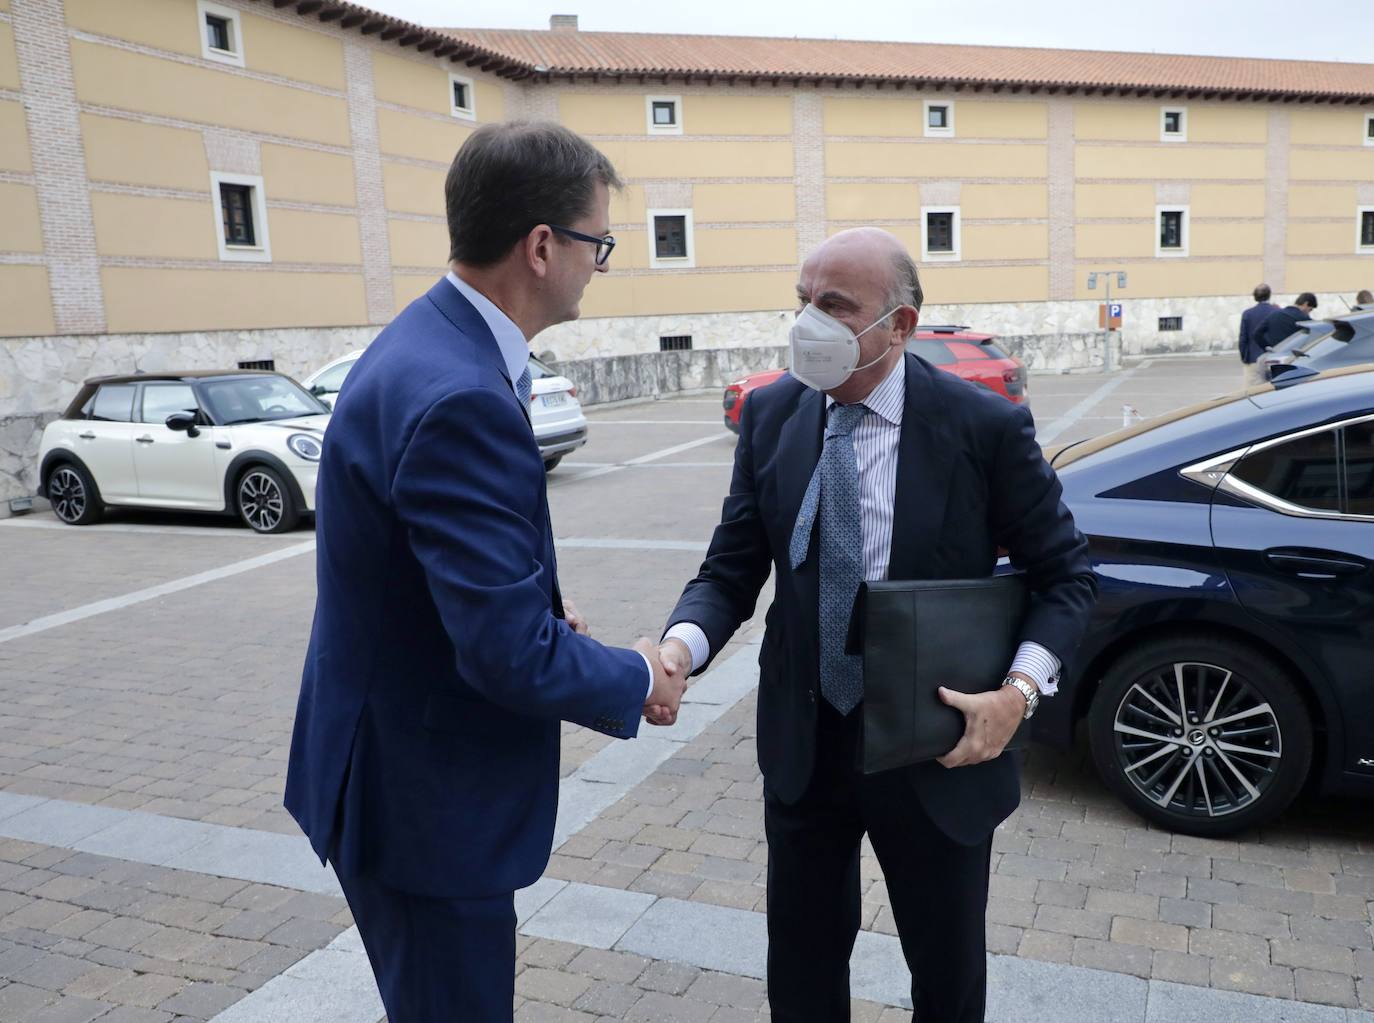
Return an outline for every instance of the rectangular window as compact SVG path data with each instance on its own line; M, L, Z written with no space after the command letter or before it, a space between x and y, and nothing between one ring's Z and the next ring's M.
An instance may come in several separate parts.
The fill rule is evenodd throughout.
M1157 210L1157 230L1156 257L1168 256L1175 257L1188 255L1189 240L1188 207L1169 207L1159 206Z
M225 183L220 185L221 205L225 245L255 246L252 204L252 187Z
M1368 253L1374 253L1374 206L1358 208L1357 225L1357 253L1363 254Z
M648 134L672 134L679 135L683 133L682 100L681 96L646 96L646 126Z
M207 59L240 67L244 67L244 58L242 50L242 37L238 10L205 0L198 0L197 11L201 26L202 56Z
M244 261L271 262L262 177L211 172L211 187L216 209L217 243L220 260L225 261Z
M263 359L261 360L246 360L237 362L237 368L241 370L252 370L275 371L275 363L274 359Z
M672 336L661 336L659 339L661 352L672 351L688 350L692 349L692 335L674 335Z
M922 237L922 257L928 260L958 260L960 251L960 219L958 207L923 207L921 211Z
M1183 316L1166 316L1158 318L1158 331L1164 332L1169 331L1181 331L1183 328Z
M1363 120L1364 126L1363 141L1366 146L1374 146L1374 114L1365 114Z
M1186 108L1176 107L1162 107L1161 112L1161 141L1187 141L1187 119Z
M924 109L924 136L929 137L952 137L954 133L954 105L952 100L926 100L923 105Z
M648 210L647 220L652 232L652 247L650 255L650 266L656 268L679 267L694 267L693 222L692 210L686 209Z
M474 84L470 78L451 73L448 75L449 81L451 112L452 116L470 120L476 117L475 106Z

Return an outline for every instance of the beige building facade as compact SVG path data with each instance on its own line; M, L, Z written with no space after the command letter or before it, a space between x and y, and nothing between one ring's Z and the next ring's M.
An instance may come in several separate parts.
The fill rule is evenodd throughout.
M1013 338L1033 369L1068 369L1101 361L1091 271L1123 271L1127 353L1230 348L1250 289L1266 280L1280 299L1311 289L1335 312L1339 295L1374 286L1374 66L887 44L580 33L567 17L544 33L422 29L338 0L0 0L0 449L21 453L36 422L60 408L81 378L95 373L266 360L298 375L366 341L443 271L448 250L441 185L454 152L477 125L512 118L551 118L583 133L608 154L628 184L613 202L614 270L589 286L581 321L552 330L536 346L566 359L655 351L688 337L695 348L782 344L800 258L831 232L866 223L891 228L922 264L929 322L963 322Z

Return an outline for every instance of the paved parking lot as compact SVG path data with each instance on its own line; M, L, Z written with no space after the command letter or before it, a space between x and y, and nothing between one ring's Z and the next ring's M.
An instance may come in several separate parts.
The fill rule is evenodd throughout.
M126 514L100 526L74 530L41 513L0 523L0 1023L376 1021L382 1014L346 905L280 805L291 719L314 598L312 534L261 537L222 521ZM989 915L992 989L988 1020L1285 1020L1374 1023L1374 817L1368 804L1303 802L1274 828L1228 841L1202 841L1153 830L1121 809L1097 782L1083 752L1030 754L1022 807L996 834ZM626 744L566 726L557 849L544 879L520 895L519 1019L747 1021L766 1018L763 966L763 843L760 783L753 747L753 689L766 592L755 617L693 691L678 726ZM732 444L713 394L593 410L591 441L549 476L562 585L607 643L656 633L704 549L727 487ZM1124 404L1145 417L1232 389L1240 374L1234 359L1173 359L1142 362L1114 375L1033 376L1031 402L1045 443L1096 435L1122 424ZM907 1020L905 976L877 861L864 857L864 928L853 963L856 1020Z

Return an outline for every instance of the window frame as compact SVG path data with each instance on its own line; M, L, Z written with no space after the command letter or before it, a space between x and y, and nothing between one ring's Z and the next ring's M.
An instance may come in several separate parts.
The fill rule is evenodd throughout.
M1184 477L1277 513L1298 518L1323 519L1365 523L1374 521L1374 515L1314 509L1294 504L1237 478L1232 471L1242 460L1260 451L1322 432L1336 433L1337 456L1340 478L1339 486L1343 494L1348 488L1348 479L1343 431L1352 426L1374 421L1374 414L1358 414L1335 422L1293 431L1277 437L1229 451L1183 468L1179 472Z
M1363 229L1365 217L1374 217L1374 205L1361 205L1356 207L1355 230L1355 254L1360 255L1374 255L1374 243L1365 244L1363 240Z
M146 402L150 391L172 387L182 387L189 390L196 405L194 412L198 425L204 425L205 414L200 403L200 396L194 384L176 380L156 380L144 382L139 385L136 401L136 422L142 425L165 425L167 416L154 420L147 420ZM185 408L177 411L190 411Z
M922 108L923 130L924 137L933 138L950 138L955 137L955 104L953 99L924 99ZM932 107L944 107L946 111L946 123L944 127L937 128L930 126L930 111Z
M209 0L197 0L198 33L201 45L201 54L203 58L220 63L243 68L245 64L243 38L240 13L237 9L224 6ZM211 16L224 20L229 24L234 50L221 50L210 46L206 33L207 18Z
M695 268L694 220L692 208L653 208L646 211L646 222L648 229L648 251L650 267L657 269L680 268L690 269ZM656 219L660 217L676 217L683 216L686 255L681 257L661 257L657 255L656 236Z
M645 104L646 128L648 135L683 135L683 104L681 95L645 95ZM653 116L653 111L655 103L669 103L673 105L675 116L675 123L671 125L656 125Z
M220 262L272 262L264 186L262 176L236 174L214 171L210 172L215 235ZM221 185L249 186L255 242L253 246L230 245L224 237L223 216L224 216Z
M1191 218L1189 204L1158 204L1155 209L1154 228L1154 245L1156 258L1187 258L1190 250ZM1162 220L1164 213L1181 213L1180 228L1181 245L1177 248L1165 248L1162 243Z
M1160 106L1160 142L1188 142L1188 108L1184 106ZM1175 113L1179 115L1179 122L1180 130L1176 132L1167 132L1168 114Z
M961 227L961 214L959 205L934 205L920 207L920 233L922 262L956 262L962 259ZM931 251L929 245L929 215L934 214L947 214L952 214L951 227L951 235L952 251Z
M475 83L472 77L449 72L447 76L448 80L448 97L451 116L464 120L476 120L476 104ZM457 105L454 98L454 86L462 84L467 89L468 106L464 108Z
M1362 141L1364 146L1374 147L1374 112L1365 111L1362 117L1361 123Z

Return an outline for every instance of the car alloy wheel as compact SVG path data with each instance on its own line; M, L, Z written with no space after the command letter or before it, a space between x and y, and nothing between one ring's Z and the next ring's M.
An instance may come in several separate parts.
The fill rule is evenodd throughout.
M284 532L294 527L297 515L286 487L276 472L264 466L257 466L248 470L240 479L236 489L238 510L244 522L257 532L264 533Z
M1289 806L1307 776L1312 754L1312 727L1305 704L1283 667L1259 651L1226 635L1201 636L1143 643L1108 668L1089 713L1093 757L1104 780L1138 813L1172 830L1201 835L1226 834L1267 821Z
M100 517L102 507L88 474L76 465L65 463L55 468L49 478L47 495L54 512L63 522L73 525L85 525L95 521Z

